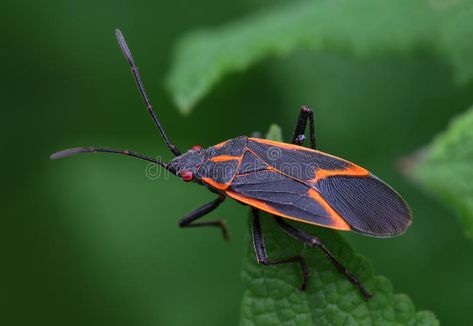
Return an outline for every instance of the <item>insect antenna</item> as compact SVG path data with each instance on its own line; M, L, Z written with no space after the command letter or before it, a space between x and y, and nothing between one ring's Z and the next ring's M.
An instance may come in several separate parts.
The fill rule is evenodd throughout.
M153 109L146 92L138 70L133 57L123 35L119 29L116 29L116 37L123 54L130 65L133 76L136 82L147 109L149 113L152 118L154 123L159 130L163 138L171 152L176 156L182 155L176 146L171 143L156 114Z
M75 148L68 149L54 153L50 157L51 160L60 159L66 157L71 156L82 153L93 153L100 152L116 154L128 156L143 160L157 164L170 171L174 172L169 169L168 164L157 159L152 158L139 153L134 152L126 150L121 150L108 148L96 147L81 147Z

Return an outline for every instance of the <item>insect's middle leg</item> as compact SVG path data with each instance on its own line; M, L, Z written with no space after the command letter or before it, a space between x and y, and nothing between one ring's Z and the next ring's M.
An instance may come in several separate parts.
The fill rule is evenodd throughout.
M299 263L303 272L304 278L303 282L300 288L303 292L306 290L310 276L310 272L305 261L303 257L298 255L284 258L276 259L269 259L266 252L265 245L260 222L259 217L260 219L259 212L257 209L252 208L252 236L254 248L258 263L265 265L272 265L288 263Z
M310 135L310 144L311 148L316 149L315 133L314 116L313 112L310 108L306 106L302 106L299 115L296 127L293 134L292 143L300 146L304 143L305 139L305 132L308 120L309 121Z
M225 197L224 195L220 195L217 199L193 211L179 221L179 227L194 227L213 226L221 228L223 235L224 239L227 240L229 239L229 235L228 230L224 221L220 220L215 220L200 222L194 222L198 219L204 216L209 213L215 209L224 201Z
M288 234L294 238L305 243L306 244L311 247L315 247L319 248L327 259L336 267L338 271L345 275L348 280L357 287L365 299L369 299L372 295L363 285L358 279L355 275L354 275L338 261L335 257L324 245L319 238L315 236L294 227L285 222L281 217L275 216L275 218L280 227Z

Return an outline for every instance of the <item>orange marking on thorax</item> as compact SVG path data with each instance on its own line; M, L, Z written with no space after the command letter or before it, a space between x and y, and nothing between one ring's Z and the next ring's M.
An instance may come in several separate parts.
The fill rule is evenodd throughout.
M201 178L203 182L208 184L216 189L221 190L226 190L232 182L239 167L243 157L244 153L240 156L222 155L212 157L208 160L214 163L225 162L226 162L234 160L238 161L237 166L235 169L235 173L231 179L226 183L219 183L208 177ZM226 142L224 142L217 145L215 145L220 147L223 146Z
M216 156L209 159L212 162L224 162L233 160L237 160L240 161L242 157L243 156L239 156L223 155L218 155L220 156Z

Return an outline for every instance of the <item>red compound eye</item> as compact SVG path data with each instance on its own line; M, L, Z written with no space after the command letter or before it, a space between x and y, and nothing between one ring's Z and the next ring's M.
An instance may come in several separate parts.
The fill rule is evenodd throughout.
M189 170L183 170L185 171L181 171L180 174L179 174L183 181L188 182L192 181L194 178L193 172Z
M199 145L195 145L191 147L191 150L200 150L203 148Z

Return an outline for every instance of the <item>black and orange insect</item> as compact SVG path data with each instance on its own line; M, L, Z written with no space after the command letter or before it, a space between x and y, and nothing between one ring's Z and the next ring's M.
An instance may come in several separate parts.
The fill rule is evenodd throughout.
M286 223L284 218L313 225L344 231L352 231L373 237L388 237L402 234L411 223L411 213L407 205L397 192L367 170L348 161L316 150L315 133L313 113L308 107L302 107L292 139L292 144L243 136L228 140L205 149L196 145L183 154L170 141L150 103L131 53L121 32L117 29L116 34L118 42L131 70L147 109L172 154L176 157L168 163L130 151L96 147L74 148L54 153L51 158L56 159L84 152L105 152L130 156L154 163L186 181L203 185L218 195L217 199L193 211L178 222L181 227L215 226L222 230L224 237L228 238L227 228L222 220L200 222L196 221L217 208L227 196L252 208L252 234L255 252L259 263L266 265L297 263L301 266L304 276L301 289L307 289L310 272L302 256L273 259L267 257L258 212L263 211L273 215L277 223L286 233L312 247L317 247L361 292L366 299L371 295L354 275L345 268L315 236ZM310 148L301 147L305 140L305 132L308 122L310 129Z

